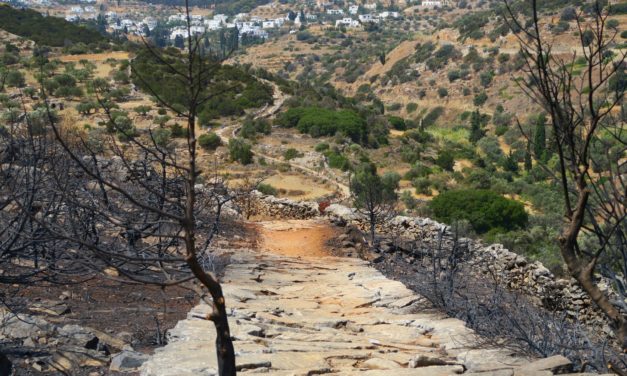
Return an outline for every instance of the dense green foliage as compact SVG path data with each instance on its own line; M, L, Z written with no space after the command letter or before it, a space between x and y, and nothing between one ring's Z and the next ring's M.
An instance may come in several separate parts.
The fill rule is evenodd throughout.
M218 147L221 146L222 142L220 138L216 133L210 132L211 133L202 134L198 139L198 143L203 149L208 150L214 150Z
M249 73L239 67L224 65L216 68L211 79L211 84L206 88L204 95L209 99L199 107L199 119L202 126L210 125L212 120L222 116L242 116L246 109L259 107L272 102L272 88L264 84ZM177 79L172 68L161 62L147 50L142 50L134 61L132 79L137 86L149 94L157 94L161 99L175 107L184 108L189 94L185 84ZM177 69L182 68L183 61L179 51L175 49L166 49L162 55L163 59Z
M278 190L273 186L269 184L261 183L256 187L258 191L265 195L270 195L275 196L278 194Z
M61 18L51 17L46 17L34 10L28 9L16 9L4 4L0 4L0 27L5 30L13 34L33 40L36 44L60 47L76 43L83 43L87 44L100 42L106 39L97 31L73 24Z
M366 120L356 112L352 110L334 110L317 107L294 107L281 114L276 121L277 125L290 128L295 127L301 132L309 134L314 137L327 136L332 136L338 133L350 138L354 142L362 144L368 144L368 139L369 129Z
M240 136L248 139L252 139L256 138L257 134L260 133L268 136L271 132L271 125L269 121L265 119L261 118L257 119L247 118L244 122L240 131Z
M236 161L244 165L250 164L253 160L253 156L252 149L251 145L247 143L243 140L238 138L234 138L229 140L228 149L229 147L229 154L231 161Z
M450 224L459 220L468 220L476 232L481 234L491 231L504 231L522 228L528 223L528 216L524 209L523 204L506 198L492 191L486 190L473 190L469 189L444 192L433 199L430 205L436 218L437 219Z

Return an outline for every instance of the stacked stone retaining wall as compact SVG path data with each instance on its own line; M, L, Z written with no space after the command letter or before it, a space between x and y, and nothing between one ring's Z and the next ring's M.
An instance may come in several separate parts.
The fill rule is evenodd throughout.
M479 272L499 279L502 284L512 290L521 292L538 304L550 310L559 310L571 318L610 335L612 331L601 312L596 308L574 279L564 279L558 278L538 261L532 261L505 248L500 244L487 245L478 240L466 239L457 240L470 251L470 260ZM408 253L411 258L420 250L416 243L426 248L441 244L450 246L453 242L453 233L450 227L428 218L397 216L378 228L379 234L395 240L394 250ZM318 203L295 201L257 194L253 206L255 215L284 219L308 219L318 217L324 217L339 225L353 225L365 230L365 223L354 210L343 205L333 204L329 206L321 214Z

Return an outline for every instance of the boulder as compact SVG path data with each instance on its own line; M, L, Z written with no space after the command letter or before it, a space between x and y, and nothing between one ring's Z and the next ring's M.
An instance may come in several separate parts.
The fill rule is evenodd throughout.
M110 367L109 366L110 371L122 372L135 371L139 369L142 365L145 362L149 359L149 355L137 352L126 350L116 354L112 357Z

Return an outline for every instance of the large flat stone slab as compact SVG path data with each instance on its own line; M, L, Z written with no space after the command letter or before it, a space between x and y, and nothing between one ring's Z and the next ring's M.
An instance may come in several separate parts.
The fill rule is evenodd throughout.
M246 250L236 252L226 270L223 282L238 366L245 375L300 375L332 373L336 375L422 375L427 376L452 375L464 372L491 372L495 375L513 374L513 369L530 361L499 349L473 349L474 333L459 320L445 317L441 314L415 309L426 303L424 298L415 294L399 282L389 280L362 260L332 257L312 258L282 256ZM207 305L199 305L170 331L168 345L156 351L153 357L142 366L141 375L148 376L214 375L216 371L213 323L193 317L210 311ZM442 360L441 364L433 362L414 368L409 367L417 357Z

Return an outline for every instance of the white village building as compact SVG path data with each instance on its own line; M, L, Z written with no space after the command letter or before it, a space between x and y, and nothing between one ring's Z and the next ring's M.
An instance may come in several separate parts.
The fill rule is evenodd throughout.
M357 28L361 26L360 22L349 17L346 17L340 20L337 20L335 25L336 27L343 26L347 27L348 28Z

